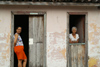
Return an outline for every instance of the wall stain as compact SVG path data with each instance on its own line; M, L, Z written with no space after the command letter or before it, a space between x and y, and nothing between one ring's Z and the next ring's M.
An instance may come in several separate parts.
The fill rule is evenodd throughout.
M1 37L0 35L0 48L1 46L0 51L0 55L1 53L0 58L1 61L0 62L3 62L1 63L0 64L1 66L5 66L7 64L5 63L9 61L9 58L10 54L9 56L10 52L9 44L10 38L10 34L8 33L0 33Z
M95 23L90 23L89 26L89 42L91 47L89 47L89 56L91 56L89 59L88 63L89 67L100 67L100 59L99 61L100 57L99 59L100 51L100 44L99 46L100 40L100 27ZM94 45L95 45L95 46L94 47ZM98 58L98 59L97 60L97 58Z
M8 33L7 38L7 44L9 42L10 38L10 33Z
M97 66L98 60L94 58L96 57L91 57L89 60L89 64L88 62L89 66L90 67L99 67Z
M51 45L48 45L48 56L49 58L57 60L58 59L63 59L63 57L66 61L66 54L65 56L66 52L65 45L66 47L65 42L66 40L65 39L66 35L65 37L65 30L62 32L57 32L49 33L49 44Z
M66 60L66 49L65 48L60 51L60 52Z
M65 39L65 33L64 32L58 33L60 32L53 32L55 33L50 33L49 37L53 40L52 41L51 44L57 44L57 38L61 39ZM51 37L52 37L53 38L51 38Z
M97 25L93 23L92 23L90 24L89 25L89 30L91 30L89 33L89 40L93 46L94 45L99 44L100 38L100 30L99 32L100 28L100 27L97 27Z

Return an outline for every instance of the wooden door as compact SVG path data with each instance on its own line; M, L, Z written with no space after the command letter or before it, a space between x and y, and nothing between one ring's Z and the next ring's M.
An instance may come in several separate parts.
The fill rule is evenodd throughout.
M78 33L80 38L79 41L80 43L84 43L85 41L85 15L81 15L83 16L79 16L76 22L78 22L76 24L77 30L78 28L77 33Z
M43 16L29 16L29 67L43 67L43 63L44 49L44 42L43 44L44 40L44 20Z
M69 67L85 67L85 43L77 43L75 44L74 42L73 44L69 44Z
M85 38L85 34L84 36L85 32L84 34L85 30L85 24L84 26L85 22L85 16L83 16L75 20L78 22L76 22L77 32L79 34L80 40L79 38L79 43L69 43L69 49L68 47L69 51L69 67L85 67L85 47L86 49L85 44L85 40L84 42Z

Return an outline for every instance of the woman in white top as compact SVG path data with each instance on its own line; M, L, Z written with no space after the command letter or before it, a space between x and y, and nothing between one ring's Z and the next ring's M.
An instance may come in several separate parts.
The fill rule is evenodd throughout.
M76 35L77 29L76 27L72 27L72 32L69 36L69 43L78 43L79 41L79 35L77 33Z

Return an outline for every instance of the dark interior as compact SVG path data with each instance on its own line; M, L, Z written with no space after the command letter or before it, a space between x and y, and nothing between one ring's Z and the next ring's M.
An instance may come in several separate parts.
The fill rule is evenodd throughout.
M85 15L70 15L69 18L69 33L72 33L72 29L73 25L75 27L77 27L77 34L79 34L79 38L80 36L79 41L80 43L84 43L85 41Z
M29 40L28 42L29 34L29 16L27 15L14 15L14 34L16 31L16 27L21 26L22 27L22 31L20 35L21 35L24 45L24 50L27 57L27 60L30 58L28 58L29 56ZM18 62L16 54L14 52L14 67L18 67ZM27 63L27 67L28 67L29 63L28 60Z

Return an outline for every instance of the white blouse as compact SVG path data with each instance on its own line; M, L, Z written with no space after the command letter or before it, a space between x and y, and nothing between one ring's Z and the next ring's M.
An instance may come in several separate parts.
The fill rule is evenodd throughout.
M76 33L76 37L75 39L71 33L69 36L69 37L71 40L72 41L77 41L79 39L79 35L77 34Z

